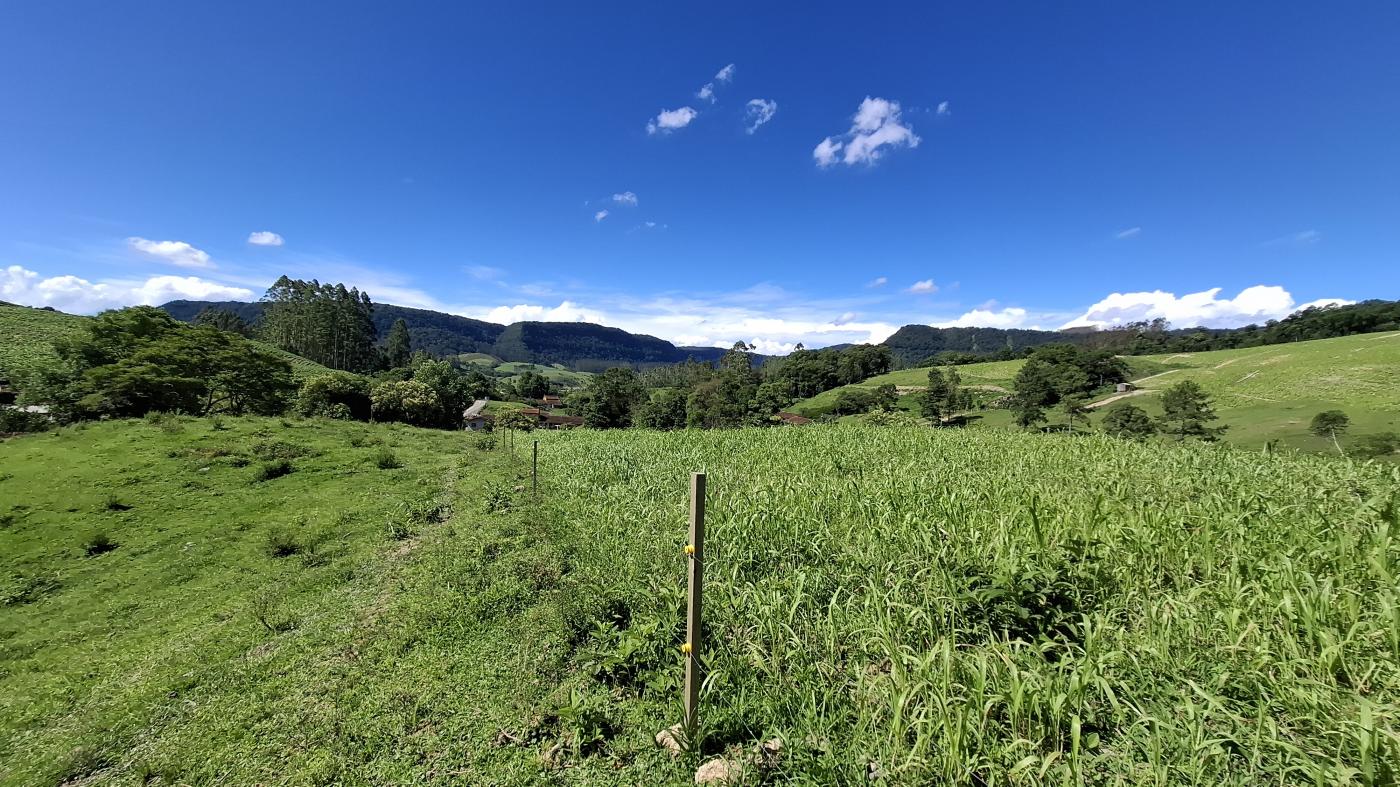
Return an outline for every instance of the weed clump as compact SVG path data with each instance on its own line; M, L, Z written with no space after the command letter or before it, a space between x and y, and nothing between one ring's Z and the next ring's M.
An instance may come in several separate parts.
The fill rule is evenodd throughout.
M269 557L274 558L288 557L297 554L302 551L303 545L297 540L296 535L287 527L275 527L266 534L264 541L264 550Z
M101 505L102 510L117 512L130 510L132 506L122 501L115 494L108 494L104 499Z
M266 462L259 466L254 473L253 482L264 482L285 476L293 472L294 468L291 462L285 459L279 459L274 461Z
M293 443L277 440L263 440L253 446L252 452L257 458L265 460L288 459L300 458L310 453L306 447Z
M89 535L82 544L85 554L89 557L93 557L114 551L120 544L106 532L99 530Z
M294 629L297 625L297 620L283 611L283 600L280 594L272 590L263 590L253 597L250 603L250 611L255 619L259 623L270 633L282 633Z
M401 462L397 457L394 451L386 447L382 447L372 455L372 460L376 467L383 470L397 469L403 466Z

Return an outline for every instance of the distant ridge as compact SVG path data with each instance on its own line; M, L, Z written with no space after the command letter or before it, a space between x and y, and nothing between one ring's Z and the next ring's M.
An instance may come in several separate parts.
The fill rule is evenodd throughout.
M504 325L423 309L375 303L373 318L379 338L386 337L395 320L403 319L409 328L413 348L440 357L472 353L487 353L504 361L565 365L581 371L596 371L619 365L648 366L682 362L686 360L715 361L727 350L713 347L680 347L657 337L630 333L621 329L588 323L527 321ZM223 309L236 314L250 324L261 320L264 305L260 302L175 300L160 307L177 319L190 323L204 309Z

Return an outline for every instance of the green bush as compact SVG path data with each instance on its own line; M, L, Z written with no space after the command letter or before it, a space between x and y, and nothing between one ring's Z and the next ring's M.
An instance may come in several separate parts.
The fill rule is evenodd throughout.
M303 546L297 539L295 533L289 528L280 526L272 528L266 535L264 541L264 551L269 557L276 558L289 557L302 551Z
M293 472L294 468L291 462L285 459L281 459L264 463L258 467L254 474L253 478L254 482L264 482L285 476Z
M83 548L86 555L92 557L107 553L116 549L120 545L106 531L96 531L88 536L83 543Z
M376 467L383 470L396 469L402 467L402 464L396 455L394 451L386 447L381 447L372 456L372 460Z
M295 408L299 414L310 417L322 417L340 420L368 420L371 414L370 381L359 375L339 371L333 373L312 378L303 383L297 398Z

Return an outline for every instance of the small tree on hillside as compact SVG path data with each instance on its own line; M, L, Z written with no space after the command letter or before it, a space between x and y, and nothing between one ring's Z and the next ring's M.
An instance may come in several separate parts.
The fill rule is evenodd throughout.
M1162 402L1164 413L1161 419L1162 429L1165 433L1175 435L1179 442L1189 436L1198 437L1203 440L1212 441L1225 431L1225 427L1214 427L1207 425L1217 419L1210 398L1198 384L1190 380L1185 380L1165 390L1162 396Z
M941 426L943 416L948 414L949 387L948 382L942 373L941 369L934 367L928 372L927 387L920 401L920 414L935 426Z
M1141 439L1156 434L1156 428L1146 412L1133 404L1122 402L1111 407L1106 413L1102 423L1104 431L1111 436L1130 439Z
M1044 408L1032 397L1019 394L1012 398L1011 407L1015 415L1016 423L1023 428L1030 428L1038 424L1045 422L1046 418Z
M1318 413L1312 420L1309 428L1311 433L1319 437L1331 439L1339 454L1344 453L1340 445L1339 436L1349 428L1350 420L1346 414L1339 410L1331 410Z
M405 320L401 318L394 320L387 338L384 354L389 368L397 368L406 367L409 363L411 352L411 336Z
M1087 416L1089 410L1088 405L1089 401L1087 396L1083 394L1071 394L1064 397L1061 401L1060 406L1067 418L1067 431L1073 432L1075 419L1080 416Z

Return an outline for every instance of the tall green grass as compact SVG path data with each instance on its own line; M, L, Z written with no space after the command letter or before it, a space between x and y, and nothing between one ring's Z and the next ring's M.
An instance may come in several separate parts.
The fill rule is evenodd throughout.
M956 431L831 427L676 434L576 432L543 436L549 494L580 528L579 581L618 612L592 635L605 656L623 647L625 632L645 623L644 643L626 643L626 653L667 653L633 660L622 681L606 670L584 669L575 691L612 687L625 737L651 734L678 719L675 690L657 690L676 674L688 472L710 472L707 614L709 675L703 693L703 751L733 751L777 735L789 744L780 776L804 783L856 783L875 773L899 784L1393 784L1400 750L1400 474L1393 468L1249 453L1223 447L1134 445L1103 439Z

